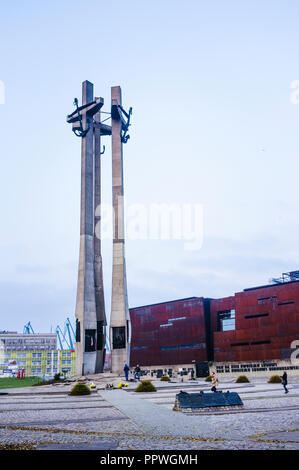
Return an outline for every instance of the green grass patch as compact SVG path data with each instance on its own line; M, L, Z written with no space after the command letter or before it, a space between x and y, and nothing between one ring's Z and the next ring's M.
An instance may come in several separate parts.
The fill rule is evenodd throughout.
M22 379L19 379L15 377L3 377L5 378L0 378L0 389L11 388L18 388L31 386L35 385L41 381L42 379L39 377L26 377Z

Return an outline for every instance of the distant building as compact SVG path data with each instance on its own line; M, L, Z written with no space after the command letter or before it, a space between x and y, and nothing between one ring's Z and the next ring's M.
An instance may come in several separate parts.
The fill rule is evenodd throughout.
M18 370L24 369L27 376L38 376L50 378L59 373L66 376L75 374L75 350L57 350L57 337L56 333L34 334L29 334L5 331L0 331L0 375L7 374L16 374Z
M44 350L57 350L57 337L56 333L34 334L16 333L18 332L0 331L0 350L9 351L21 351Z
M212 299L194 297L138 307L130 309L132 332L130 365L134 367L137 363L144 369L154 370L184 369L186 374L191 368L195 368L198 376L206 376L213 362L213 370L220 374L228 374L242 372L251 373L262 372L266 375L286 369L291 374L299 374L299 353L297 361L292 359L299 345L299 272L297 277L284 275L280 280L273 280L274 284L250 288L226 298Z
M49 378L52 377L57 373L68 376L71 375L75 375L75 350L57 350L47 351L43 350L23 351L0 351L0 375L16 373L19 370L24 369L27 376L37 376Z

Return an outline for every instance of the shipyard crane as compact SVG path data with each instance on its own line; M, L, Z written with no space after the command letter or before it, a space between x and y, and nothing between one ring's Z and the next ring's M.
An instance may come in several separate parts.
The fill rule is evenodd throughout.
M59 325L57 325L55 332L56 332L58 339L60 347L61 350L65 349L64 344L68 345L67 346L67 349L72 349L70 346L70 345L65 336L65 333L63 333Z
M24 324L23 334L35 334L31 324L30 321L25 325Z
M74 347L75 333L70 320L67 316L66 324L65 322L65 327L67 330L69 339L70 349L74 349Z

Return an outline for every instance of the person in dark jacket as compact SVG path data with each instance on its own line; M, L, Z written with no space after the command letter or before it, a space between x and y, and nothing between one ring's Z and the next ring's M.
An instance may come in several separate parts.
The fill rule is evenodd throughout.
M126 381L130 380L129 379L129 371L130 369L128 365L127 364L126 362L124 366L124 370Z
M141 370L138 364L137 365L135 368L134 372L134 376L136 379L140 380L140 374Z
M288 393L289 391L286 386L287 384L287 374L285 370L282 377L281 375L282 383L282 384L285 390L285 393Z

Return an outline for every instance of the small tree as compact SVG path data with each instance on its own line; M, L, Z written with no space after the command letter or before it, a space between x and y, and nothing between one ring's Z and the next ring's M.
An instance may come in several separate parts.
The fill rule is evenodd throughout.
M211 382L212 378L211 379L211 375L208 375L205 379L206 382Z
M148 380L143 380L145 381L141 381L141 382L135 390L135 392L156 392L156 388L152 383L152 382Z
M269 378L268 383L281 383L282 381L280 376L278 375L273 375Z
M89 395L91 392L90 388L85 384L81 383L76 383L78 384L75 384L71 391L69 395L75 396L76 395Z
M246 378L248 377L244 375L241 375L236 379L236 383L246 383L250 382L248 378Z
M162 376L160 380L161 381L170 382L171 380L169 376Z

